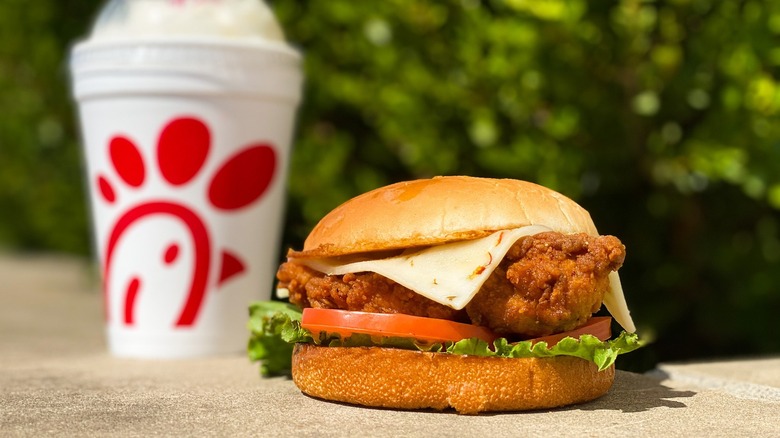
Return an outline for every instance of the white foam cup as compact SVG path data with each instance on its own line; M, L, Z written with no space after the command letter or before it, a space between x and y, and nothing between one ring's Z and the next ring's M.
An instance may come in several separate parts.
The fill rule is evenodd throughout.
M177 358L241 352L246 346L247 305L252 301L270 298L278 256L289 158L296 109L300 99L302 78L299 54L285 45L266 42L189 37L180 39L148 38L129 41L88 41L75 46L70 57L74 94L78 102L97 257L102 270L108 345L116 356L144 358Z

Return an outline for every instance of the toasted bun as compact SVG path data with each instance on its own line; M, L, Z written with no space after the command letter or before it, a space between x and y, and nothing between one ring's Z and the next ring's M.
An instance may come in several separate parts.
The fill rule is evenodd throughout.
M507 179L494 179L459 176L449 176L397 183L365 193L344 203L325 216L315 227L305 241L303 251L290 254L295 257L323 257L438 244L451 241L482 237L495 231L530 225L543 225L561 233L583 233L599 235L588 212L570 199L552 190L529 182Z
M401 409L431 409L443 410L451 407L463 415L491 411L511 411L553 408L592 400L606 393L614 381L614 366L600 372L594 364L579 358L564 356L519 359L455 355L375 347L324 347L308 344L296 344L293 355L292 375L295 384L306 394L323 399L367 406Z

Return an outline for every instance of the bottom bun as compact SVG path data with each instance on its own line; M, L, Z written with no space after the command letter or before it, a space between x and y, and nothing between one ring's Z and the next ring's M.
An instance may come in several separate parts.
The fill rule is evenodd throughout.
M558 407L592 400L606 393L612 385L615 373L614 366L600 372L594 363L576 357L526 358L518 359L447 354L375 347L325 347L309 344L296 344L292 359L292 380L304 394L323 399L367 406L403 409L421 409L430 408L442 410L452 407L459 413L468 414L490 411L515 411Z

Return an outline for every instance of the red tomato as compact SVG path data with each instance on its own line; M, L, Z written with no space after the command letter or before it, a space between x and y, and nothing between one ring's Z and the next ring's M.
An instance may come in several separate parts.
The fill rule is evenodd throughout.
M531 343L535 343L543 341L547 342L548 347L552 347L565 337L571 337L578 339L581 335L586 334L592 335L603 341L608 340L611 336L611 317L606 316L604 317L593 317L588 320L586 324L573 330L556 334L530 339Z
M305 308L302 315L301 326L314 333L324 332L336 334L346 337L356 333L384 337L398 337L437 342L451 341L455 342L470 338L479 338L490 344L500 336L484 327L440 319L421 317L402 314L390 314L348 311L335 309ZM567 336L578 338L583 334L591 334L602 340L608 340L611 335L611 317L594 317L581 327L567 332L531 339L533 343L544 341L551 347Z
M375 336L412 338L424 341L457 341L469 338L478 338L490 343L499 336L483 327L440 319L421 317L402 314L388 314L314 308L305 308L302 315L301 326L315 333L321 332L334 333L346 336L356 333L366 334Z

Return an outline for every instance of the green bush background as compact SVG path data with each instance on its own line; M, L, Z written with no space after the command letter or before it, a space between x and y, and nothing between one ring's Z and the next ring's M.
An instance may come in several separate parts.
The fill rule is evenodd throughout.
M618 235L628 248L628 259L621 272L628 299L641 330L656 341L649 347L626 357L622 367L641 371L660 361L779 353L780 210L780 2L767 1L670 0L666 1L462 0L438 1L272 0L289 38L305 55L306 93L299 120L291 172L288 218L283 245L299 247L308 230L326 211L355 194L398 180L449 174L520 178L538 182L567 194L589 209L602 233ZM100 4L94 1L4 0L0 5L0 246L13 250L91 253L74 108L68 92L67 51L74 40L85 33Z

